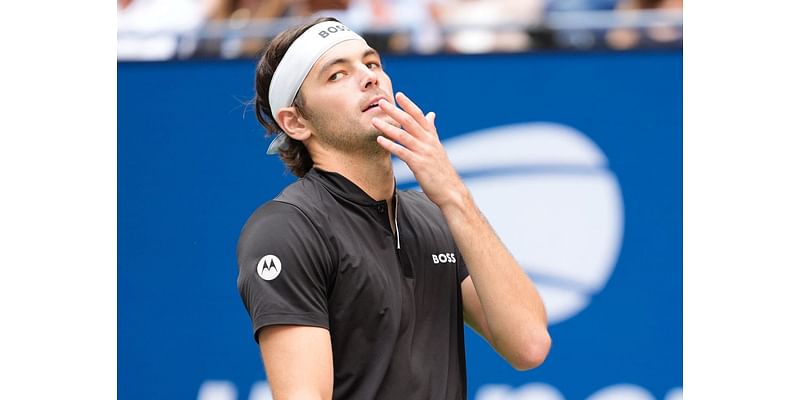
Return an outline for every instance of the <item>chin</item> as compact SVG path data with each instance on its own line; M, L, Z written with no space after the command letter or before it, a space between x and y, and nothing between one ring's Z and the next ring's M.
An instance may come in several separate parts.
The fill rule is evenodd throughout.
M374 140L376 140L378 136L382 136L383 134L381 131L374 127L371 127L366 131L365 136L370 138Z
M365 139L362 143L363 145L362 150L370 154L376 154L380 153L385 150L377 141L378 136L383 136L383 133L378 130L373 128L365 133L362 137Z

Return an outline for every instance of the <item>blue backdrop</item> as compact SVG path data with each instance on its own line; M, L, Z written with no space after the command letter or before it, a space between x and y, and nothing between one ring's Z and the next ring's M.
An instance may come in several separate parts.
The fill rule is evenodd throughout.
M383 57L396 89L409 94L424 109L435 109L440 136L446 140L470 131L523 122L544 121L566 125L583 133L602 150L619 184L624 202L624 235L616 265L605 287L591 298L591 304L575 316L550 326L553 348L543 367L519 373L506 364L470 329L466 335L469 392L472 399L484 385L503 384L513 388L532 382L545 382L568 399L588 397L604 388L621 383L634 384L660 399L682 384L682 56L680 52L634 52L415 57ZM226 381L246 400L254 383L265 380L263 369L247 316L236 289L237 270L235 249L240 229L251 212L294 180L277 158L265 157L266 142L248 103L253 91L254 61L191 61L183 62L118 64L118 390L120 399L195 399L204 381Z

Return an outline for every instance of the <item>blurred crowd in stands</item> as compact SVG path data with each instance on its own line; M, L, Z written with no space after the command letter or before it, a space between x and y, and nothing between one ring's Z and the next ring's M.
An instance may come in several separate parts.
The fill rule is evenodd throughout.
M523 52L552 49L613 50L682 47L682 0L118 0L118 60L158 60L200 58L244 58L256 56L266 43L280 31L303 20L320 16L333 16L364 36L372 46L383 52L424 54L445 53Z

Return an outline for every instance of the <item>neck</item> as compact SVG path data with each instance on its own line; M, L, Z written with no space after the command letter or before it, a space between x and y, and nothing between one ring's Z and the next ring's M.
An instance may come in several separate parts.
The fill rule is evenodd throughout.
M341 174L360 188L374 200L385 200L391 205L395 187L391 158L388 152L383 152L367 156L324 151L314 155L314 166L324 170Z

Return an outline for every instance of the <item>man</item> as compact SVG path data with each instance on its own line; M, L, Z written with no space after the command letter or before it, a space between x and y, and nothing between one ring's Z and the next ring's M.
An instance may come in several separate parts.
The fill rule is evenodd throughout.
M539 366L549 352L550 342L544 308L536 289L484 219L450 162L437 136L434 113L425 114L406 96L398 92L396 108L391 82L378 55L361 37L330 17L284 32L272 41L257 66L255 107L259 121L270 130L280 132L267 152L279 154L290 170L301 178L253 213L242 231L237 250L239 266L238 288L249 314L275 399L466 399L466 368L464 359L463 320L519 371ZM391 160L392 153L409 165L424 192L396 191Z

